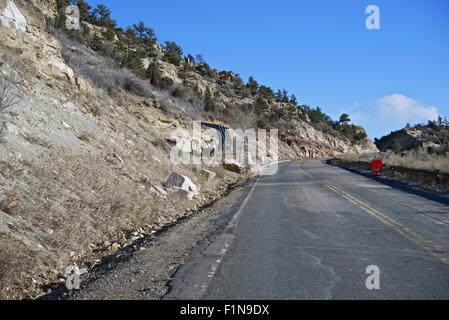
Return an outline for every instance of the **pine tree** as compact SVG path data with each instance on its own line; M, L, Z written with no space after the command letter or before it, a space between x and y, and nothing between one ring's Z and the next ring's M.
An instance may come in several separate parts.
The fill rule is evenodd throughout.
M260 94L266 98L271 98L275 95L274 94L273 90L269 87L262 85L259 88L259 94Z
M287 103L289 102L289 98L288 91L284 89L282 91L282 102Z
M157 87L161 87L162 73L161 69L158 63L156 62L151 62L148 67L146 71L146 74L151 84Z
M275 95L276 101L278 102L282 102L283 99L283 95L281 90L277 90L276 94Z
M152 28L146 26L144 22L139 22L138 24L134 25L133 26L136 36L139 41L143 51L144 51L144 55L151 56L149 57L154 56L155 50L155 45L157 42L157 40L155 32Z
M233 80L233 87L234 91L238 94L241 92L243 85L243 81L239 74L236 74Z
M351 120L349 114L345 113L341 115L339 119L340 124L345 125L347 125Z
M254 103L253 109L257 116L260 117L266 113L268 111L269 107L268 103L263 98L259 96Z
M112 20L111 15L111 10L106 6L102 4L100 4L95 7L92 12L92 16L96 23L100 26L108 28L114 28L116 24L114 20Z
M136 33L137 38L141 41L142 44L146 45L153 44L157 42L157 40L155 32L152 28L146 26L144 22L139 22L138 24L134 25L133 26L134 29Z
M179 66L181 62L182 58L183 52L182 48L172 41L166 41L164 46L165 50L164 56L164 60L177 66Z
M119 42L118 47L123 53L121 64L124 67L126 67L138 72L143 72L143 64L142 60L144 57L144 53L142 49L139 44L139 41L137 37L134 28L128 27L122 35L121 33Z
M204 94L204 99L205 111L208 112L215 112L215 103L211 92L209 88L210 87L206 87L205 96Z
M66 7L70 5L70 1L68 0L56 0L57 12L57 14L55 18L55 27L57 28L61 28L65 27L66 21L66 12L65 14Z
M186 62L192 65L195 65L196 63L195 58L190 54L188 54L186 58Z
M295 106L297 106L298 102L297 104L297 99L295 95L293 94L290 99L290 103L294 105Z
M145 37L145 33L146 27L144 23L142 21L137 24L134 24L133 26L133 30L134 28L137 37L141 40Z
M191 81L193 78L192 73L193 69L192 65L188 62L188 59L186 59L182 64L182 65L179 72L179 76L182 81L184 85L189 86L191 85Z
M202 65L206 63L203 55L201 54L197 54L195 58L195 61L197 65Z
M76 2L75 2L79 9L80 17L80 21L83 22L88 22L90 23L92 19L90 13L92 8L91 7L85 0L76 0Z
M246 86L250 91L251 95L256 95L258 91L259 87L259 86L258 82L253 78L255 77L250 76L246 85Z

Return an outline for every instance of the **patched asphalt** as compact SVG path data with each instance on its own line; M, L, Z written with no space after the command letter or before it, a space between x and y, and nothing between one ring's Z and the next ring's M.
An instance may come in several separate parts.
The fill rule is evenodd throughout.
M169 284L171 291L163 298L168 299L449 299L449 198L422 191L395 182L371 178L317 161L298 161L280 164L277 174L262 177L248 186L234 213L223 227L200 242L192 252L184 265L180 267ZM370 274L366 273L368 266L376 266L380 271L379 282L380 288L369 290L365 283Z

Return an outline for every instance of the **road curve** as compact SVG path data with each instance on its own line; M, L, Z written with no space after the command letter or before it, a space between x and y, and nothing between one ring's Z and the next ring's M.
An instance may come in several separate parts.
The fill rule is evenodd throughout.
M188 263L179 268L170 284L171 289L164 299L449 299L449 199L419 191L395 182L370 178L340 168L327 165L320 161L303 161L282 163L276 175L262 177L248 186L247 195L232 219L226 226L200 243L192 252ZM367 289L366 282L368 277L367 270L368 266L376 266L380 272L378 280L379 289Z

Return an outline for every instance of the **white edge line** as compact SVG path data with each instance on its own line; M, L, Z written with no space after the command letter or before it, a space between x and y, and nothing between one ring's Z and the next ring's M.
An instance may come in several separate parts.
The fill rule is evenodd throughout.
M231 237L230 239L226 240L223 248L221 249L219 257L209 268L209 271L207 277L206 282L201 285L201 289L198 295L202 296L215 275L227 252L229 248L232 244L235 238ZM242 203L232 219L227 226L229 228L234 228L237 224L238 220L252 195L257 185L262 177L262 175L260 175L255 182L249 193L247 195L245 199ZM262 168L264 168L286 162L290 162L292 160L285 160L263 166Z

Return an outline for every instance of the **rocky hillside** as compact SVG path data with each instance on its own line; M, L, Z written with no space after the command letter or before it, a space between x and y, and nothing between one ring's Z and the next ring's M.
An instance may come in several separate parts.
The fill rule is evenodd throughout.
M449 151L449 123L441 118L437 121L431 121L426 125L422 125L420 124L413 127L409 126L403 129L391 133L376 141L376 146L382 151L393 150L391 151L399 152L423 149L431 153L445 153Z
M169 223L193 213L203 205L222 195L227 186L256 172L240 170L226 171L220 164L176 165L171 162L169 153L173 146L171 132L180 128L190 129L194 119L236 127L247 128L257 126L280 129L281 158L324 157L341 153L356 153L375 150L373 144L365 138L352 139L328 125L328 121L314 110L298 106L294 100L267 92L266 87L252 84L243 84L236 73L213 70L206 63L188 58L173 62L168 53L169 47L154 43L151 56L132 61L128 58L141 47L126 48L128 60L124 61L120 29L112 35L105 34L106 28L91 21L83 24L83 35L66 32L57 26L58 14L56 0L0 0L0 276L0 298L34 298L63 280L66 267L75 265L90 267L100 262L102 256L119 253L121 248ZM174 171L192 179L177 186L175 179L167 179ZM130 65L137 60L138 66Z

